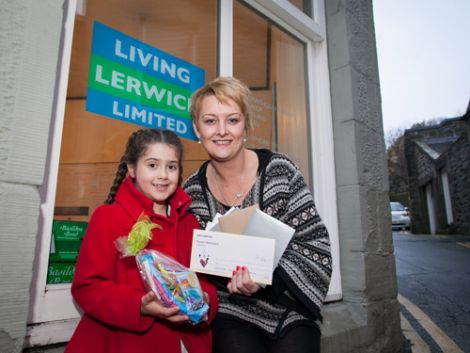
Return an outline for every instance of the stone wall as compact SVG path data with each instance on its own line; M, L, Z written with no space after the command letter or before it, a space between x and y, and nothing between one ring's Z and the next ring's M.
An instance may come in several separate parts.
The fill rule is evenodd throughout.
M424 188L427 183L431 183L432 192L434 196L434 203L436 222L436 233L451 233L470 234L470 156L469 113L465 115L460 118L447 119L435 126L423 128L412 129L405 131L405 144L410 186L410 190L412 231L416 233L429 233L429 219ZM415 142L438 137L453 137L457 140L437 159L432 158L421 149ZM454 222L450 226L447 221L444 198L443 185L440 174L443 169L447 170Z
M457 233L470 235L470 137L468 133L469 120L467 120L467 133L464 129L460 130L462 134L460 139L452 146L447 155L446 160L448 167L450 190L452 197L452 204L454 221L455 225L453 230Z
M372 6L372 2L363 0L326 0L327 16L327 35L329 55L338 198L341 273L343 288L343 301L324 306L323 345L322 352L401 352L399 313L399 305L396 299L397 291L388 194L388 178L382 122L380 88L377 61Z

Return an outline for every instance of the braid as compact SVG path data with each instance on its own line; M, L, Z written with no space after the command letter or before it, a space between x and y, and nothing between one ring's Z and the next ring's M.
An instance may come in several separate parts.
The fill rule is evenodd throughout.
M127 161L125 155L123 155L120 162L116 173L115 178L111 187L109 193L105 202L105 204L112 204L116 195L117 191L125 178L127 174Z
M182 165L181 167L183 148L182 143L176 134L169 130L151 129L141 129L132 133L127 142L125 152L119 163L115 178L111 187L107 198L104 204L113 204L117 191L127 175L128 169L127 165L136 166L139 159L145 152L150 145L156 143L163 143L168 145L175 149L179 160L180 172L179 179L179 183L181 183L182 177Z

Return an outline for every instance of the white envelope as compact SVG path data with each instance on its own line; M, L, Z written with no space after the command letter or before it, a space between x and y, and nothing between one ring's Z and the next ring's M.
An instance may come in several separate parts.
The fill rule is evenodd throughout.
M274 267L276 267L281 257L288 245L296 229L294 229L284 223L265 213L258 208L256 208L247 223L242 233L244 235L256 236L261 237L274 239L276 240L276 244L274 260Z
M217 229L223 232L267 238L276 240L276 245L274 261L274 267L276 267L290 240L295 232L296 230L273 217L260 210L257 205L253 205L253 206L238 210L218 218L218 225Z

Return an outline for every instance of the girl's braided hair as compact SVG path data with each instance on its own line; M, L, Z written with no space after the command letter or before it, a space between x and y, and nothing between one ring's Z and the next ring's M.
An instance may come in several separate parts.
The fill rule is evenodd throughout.
M179 185L182 181L182 169L183 147L182 142L176 134L169 130L153 129L146 128L138 130L132 133L127 142L125 152L121 158L118 167L114 180L106 200L105 204L113 204L118 189L127 175L128 169L127 164L135 166L140 157L143 155L149 146L155 143L162 143L166 144L174 149L177 155L179 164Z

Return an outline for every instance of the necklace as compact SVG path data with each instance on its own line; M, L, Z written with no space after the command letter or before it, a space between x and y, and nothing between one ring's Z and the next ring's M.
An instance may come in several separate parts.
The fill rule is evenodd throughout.
M215 182L217 190L222 198L225 204L230 206L232 207L240 203L240 200L244 194L242 191L235 192L231 192L233 191L227 189L235 198L233 202L231 203L228 202L219 184L219 177L214 167L212 167ZM243 175L240 175L240 188L243 184Z

